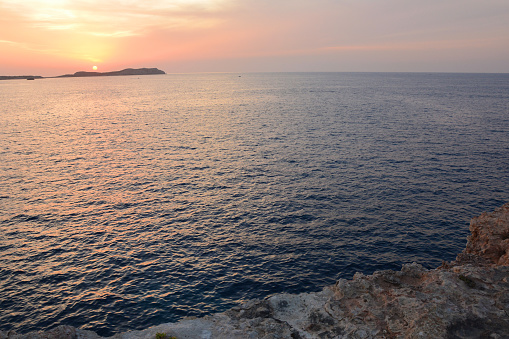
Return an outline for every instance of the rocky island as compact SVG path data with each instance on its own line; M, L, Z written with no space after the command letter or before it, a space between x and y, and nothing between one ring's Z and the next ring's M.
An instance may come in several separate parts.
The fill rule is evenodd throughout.
M53 77L31 76L33 75L25 76L0 76L0 80L15 80L22 79L31 80L49 78L58 78L81 77L85 77L108 76L117 76L140 75L149 75L166 74L165 72L156 68L140 68L138 69L128 68L120 71L104 72L94 72L80 71L73 74L69 74Z
M147 75L166 74L165 72L156 68L140 68L138 69L128 68L120 71L104 72L94 72L80 71L73 74L70 74L58 76L58 78L65 77L83 77L106 76L116 76L139 75Z
M230 339L259 338L486 338L500 339L509 337L509 202L491 213L484 213L470 222L470 233L466 247L453 262L444 262L436 269L427 269L417 263L403 265L400 271L377 271L371 275L355 274L352 280L342 279L318 292L294 295L288 294L277 294L262 300L252 300L224 312L200 318L188 318L175 323L168 323L142 330L120 333L110 337L115 339L156 338L226 338ZM78 338L87 339L101 339L96 333L67 326L60 326L47 332L34 332L23 335L12 332L0 332L0 339L13 338L56 339Z

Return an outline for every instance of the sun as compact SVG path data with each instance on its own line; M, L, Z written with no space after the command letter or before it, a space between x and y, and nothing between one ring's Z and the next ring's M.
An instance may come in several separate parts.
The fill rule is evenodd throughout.
M93 66L92 68L93 70L97 70L99 68L97 66Z

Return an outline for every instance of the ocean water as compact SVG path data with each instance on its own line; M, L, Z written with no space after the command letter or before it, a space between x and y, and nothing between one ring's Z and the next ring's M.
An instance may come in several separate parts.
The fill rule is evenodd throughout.
M294 293L316 291L340 278L349 278L357 271L367 274L384 269L400 270L401 264L416 261L431 269L456 256L465 246L469 220L484 211L490 211L509 200L509 74L341 73L255 73L247 74L171 74L158 76L82 78L0 81L0 330L26 331L48 329L64 323L106 335L225 310L241 301L283 292Z

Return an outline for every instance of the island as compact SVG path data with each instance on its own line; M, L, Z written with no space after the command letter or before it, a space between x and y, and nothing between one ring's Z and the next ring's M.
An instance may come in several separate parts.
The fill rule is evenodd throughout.
M69 77L84 77L107 76L117 76L140 75L149 75L166 74L165 72L156 68L140 68L138 69L128 68L120 71L104 72L96 72L80 71L73 74L69 74L58 76L56 78Z
M30 80L50 78L58 78L81 77L86 77L109 76L122 76L137 75L135 76L144 75L157 75L166 74L164 71L157 68L141 68L135 69L131 68L127 68L119 71L105 72L97 72L79 71L72 74L68 74L52 77L46 77L29 75L17 76L0 76L0 80L18 80L23 79Z
M404 264L400 271L387 270L375 272L371 275L355 274L352 280L342 279L318 292L295 294L276 294L261 300L250 300L225 312L198 318L190 317L174 323L167 323L141 330L118 333L110 339L203 338L226 338L233 339L256 338L403 338L509 338L509 202L490 213L484 213L472 219L466 247L453 262L443 262L439 268L428 269L417 263ZM0 331L0 339L20 339L24 338L43 339L105 339L92 331L77 329L71 326L62 325L50 330L21 334Z

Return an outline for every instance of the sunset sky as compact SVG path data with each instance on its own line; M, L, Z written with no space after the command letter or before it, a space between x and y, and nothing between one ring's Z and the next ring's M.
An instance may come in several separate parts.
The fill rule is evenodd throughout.
M168 72L328 71L509 72L509 0L432 0L422 1L400 0L87 0L0 0L0 75L23 75L30 74L48 76L92 69L94 65L101 71L110 71L130 67L157 67Z

